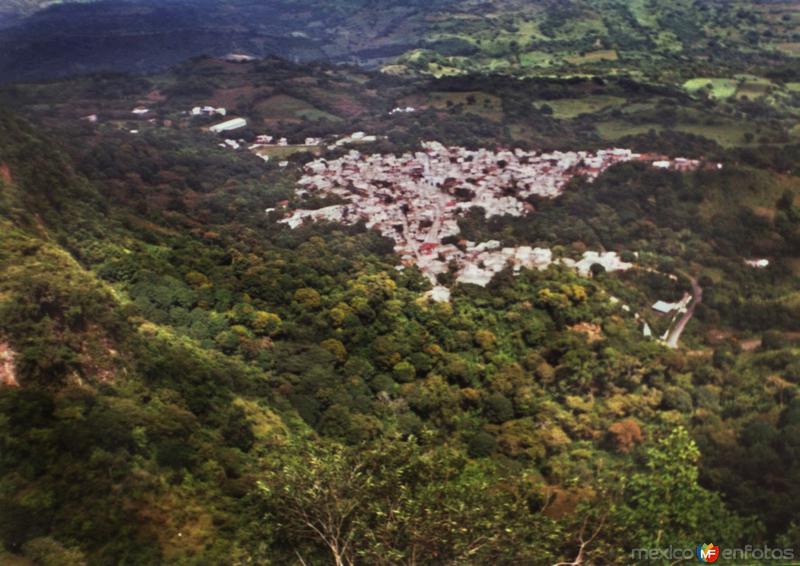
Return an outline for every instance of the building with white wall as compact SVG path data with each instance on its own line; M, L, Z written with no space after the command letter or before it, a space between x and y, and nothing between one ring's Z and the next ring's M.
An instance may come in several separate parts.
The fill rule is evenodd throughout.
M208 130L214 133L217 133L239 129L245 127L247 123L246 119L242 118L236 118L217 124L213 125Z

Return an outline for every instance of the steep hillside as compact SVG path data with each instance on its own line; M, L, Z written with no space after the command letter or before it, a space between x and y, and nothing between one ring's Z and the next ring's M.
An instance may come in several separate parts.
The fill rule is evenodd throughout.
M195 342L130 313L130 299L86 268L85 255L108 238L134 246L138 240L109 216L108 202L75 168L56 140L44 138L28 123L4 111L0 115L0 353L2 360L0 395L0 476L0 536L3 542L0 560L16 562L18 552L37 563L85 564L85 555L97 564L127 561L144 564L190 555L203 546L211 557L221 523L245 511L237 509L236 484L248 482L241 452L276 442L287 431L279 415L268 408L270 395L257 385L265 373L198 347ZM202 462L210 471L190 485L174 481L190 462ZM205 481L215 482L215 491L202 486ZM222 555L229 556L231 545L226 542ZM259 422L257 432L251 432L251 423Z

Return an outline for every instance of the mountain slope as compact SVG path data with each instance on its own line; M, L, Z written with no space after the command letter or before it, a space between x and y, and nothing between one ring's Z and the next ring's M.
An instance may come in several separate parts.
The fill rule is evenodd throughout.
M0 28L11 26L25 18L34 14L48 7L64 3L85 3L97 0L5 0L0 7Z
M789 83L770 80L771 96L717 100L704 88L694 91L624 78L394 77L352 68L268 60L236 64L202 57L163 74L138 77L99 75L4 87L0 95L27 119L0 115L0 263L0 355L12 351L17 387L0 387L0 536L6 551L29 557L79 555L92 564L327 563L334 555L367 562L393 561L548 564L576 559L582 533L596 531L586 563L629 564L632 550L660 537L693 549L698 532L729 545L771 543L793 536L798 408L796 261L800 186L790 133L797 103ZM332 161L350 152L334 143L358 130L387 136L357 147L363 154L419 152L421 140L475 148L598 149L613 145L703 160L704 166L683 172L630 163L610 168L592 183L576 178L557 200L531 198L531 217L488 217L476 207L458 225L464 240L549 248L571 260L590 250L614 250L642 266L629 272L579 274L562 266L499 272L487 287L454 283L448 271L439 281L452 287L449 304L425 299L431 284L414 266L400 267L391 241L365 226L320 222L291 229L276 221L289 209L324 208L336 200L294 191L314 151ZM676 351L642 333L642 320L660 335L670 324L649 307L658 299L679 300L689 283L683 272L699 280L705 294ZM236 136L237 149L206 129L220 117L192 116L193 106L224 106L249 122ZM264 132L292 143L265 147L267 163L248 148ZM307 524L332 528L343 514L347 517L332 546ZM743 259L769 257L768 269L750 268ZM735 88L753 90L756 78L741 78ZM326 140L318 146L305 144L307 136Z
M221 56L235 51L255 56L278 55L291 60L322 60L357 63L369 66L389 65L390 72L419 71L436 74L495 71L515 74L550 73L580 69L659 76L695 68L746 70L762 66L790 64L795 53L794 31L799 21L795 3L764 3L747 0L707 2L643 0L632 3L605 0L535 1L503 0L458 2L443 0L431 2L338 0L334 1L253 0L177 0L166 2L151 0L115 0L95 4L54 6L0 33L0 69L4 80L35 79L102 70L121 71L153 71L201 54Z
M0 509L1 561L12 560L5 551L20 552L33 560L55 560L63 564L106 563L130 562L144 564L185 557L203 545L209 558L232 555L232 540L215 551L216 522L246 512L232 495L245 472L240 455L255 443L269 444L287 431L280 416L268 408L269 394L262 391L251 398L264 373L204 349L158 325L129 316L126 298L75 258L108 237L133 245L136 239L108 217L107 202L76 169L55 140L43 138L30 124L4 111L0 115L0 342L3 351L5 383L0 388ZM214 482L228 491L175 482L175 476L196 460L216 468ZM252 434L250 422L259 422L260 429Z

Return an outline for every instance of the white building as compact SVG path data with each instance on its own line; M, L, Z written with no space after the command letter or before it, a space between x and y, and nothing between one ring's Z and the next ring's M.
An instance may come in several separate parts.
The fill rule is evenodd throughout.
M662 314L669 314L675 311L684 311L687 307L692 298L691 294L685 293L683 298L679 302L670 303L660 300L656 301L652 306L652 309Z
M216 108L212 106L197 106L191 109L191 114L194 116L206 115L210 116L216 114L223 116L227 114L226 108L220 107L221 108Z
M231 53L226 55L224 59L229 62L240 63L255 61L256 59L255 57L250 55L239 53Z
M439 285L435 285L431 290L426 293L426 296L435 302L449 302L451 294L450 290L446 287Z
M210 132L217 133L239 129L245 127L247 123L246 119L242 118L236 118L214 125L209 128Z
M668 314L676 309L675 303L668 303L662 300L658 300L652 305L652 309L660 313L664 314Z

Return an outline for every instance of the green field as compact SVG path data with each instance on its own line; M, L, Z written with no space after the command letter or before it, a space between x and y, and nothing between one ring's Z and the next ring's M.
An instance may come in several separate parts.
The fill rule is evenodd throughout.
M712 140L725 148L748 145L754 142L745 140L745 134L752 134L754 139L759 135L751 125L732 122L724 122L717 124L696 124L680 123L674 126L672 130L701 136ZM611 141L615 141L627 136L647 133L652 130L658 132L665 130L664 126L656 123L635 124L621 120L608 120L600 122L596 125L598 132L602 138Z
M745 134L749 133L756 137L757 135L752 125L748 124L729 122L730 123L714 124L710 125L702 124L680 124L674 129L681 131L701 136L714 140L723 147L733 147L737 146L748 145L745 139Z
M607 95L597 95L580 98L561 99L537 103L536 106L540 109L545 106L549 106L553 111L553 117L561 119L571 119L583 114L590 114L602 111L610 108L622 106L626 101L624 98Z
M767 84L752 82L743 82L738 88L736 92L736 98L742 98L755 99L768 94L770 86Z
M464 112L478 115L493 121L501 121L503 117L502 101L498 96L481 91L467 91L463 92L431 92L426 97L415 96L404 98L399 101L400 106L411 106L423 108L432 108L440 110L446 110L458 106L462 107Z
M282 94L269 97L260 102L256 106L256 110L262 117L265 123L269 124L279 121L296 121L309 120L313 121L322 120L327 120L333 122L341 121L339 117L324 111L301 99Z
M635 135L648 133L651 129L657 132L664 130L662 126L654 124L633 124L620 120L610 120L597 123L596 127L601 137L606 140L614 141L629 135Z
M604 61L614 61L618 60L618 53L614 50L596 50L598 51L593 51L580 55L572 55L564 57L564 60L571 64L577 65L594 63Z
M524 53L520 56L520 62L525 67L546 67L552 64L554 57L551 53L540 51L532 51Z
M701 77L691 79L685 82L683 86L687 91L694 93L704 89L709 90L711 97L719 99L728 98L734 95L739 84L738 80L730 78L705 78Z
M800 56L800 42L784 42L776 45L776 48L780 51L788 55L793 56Z

